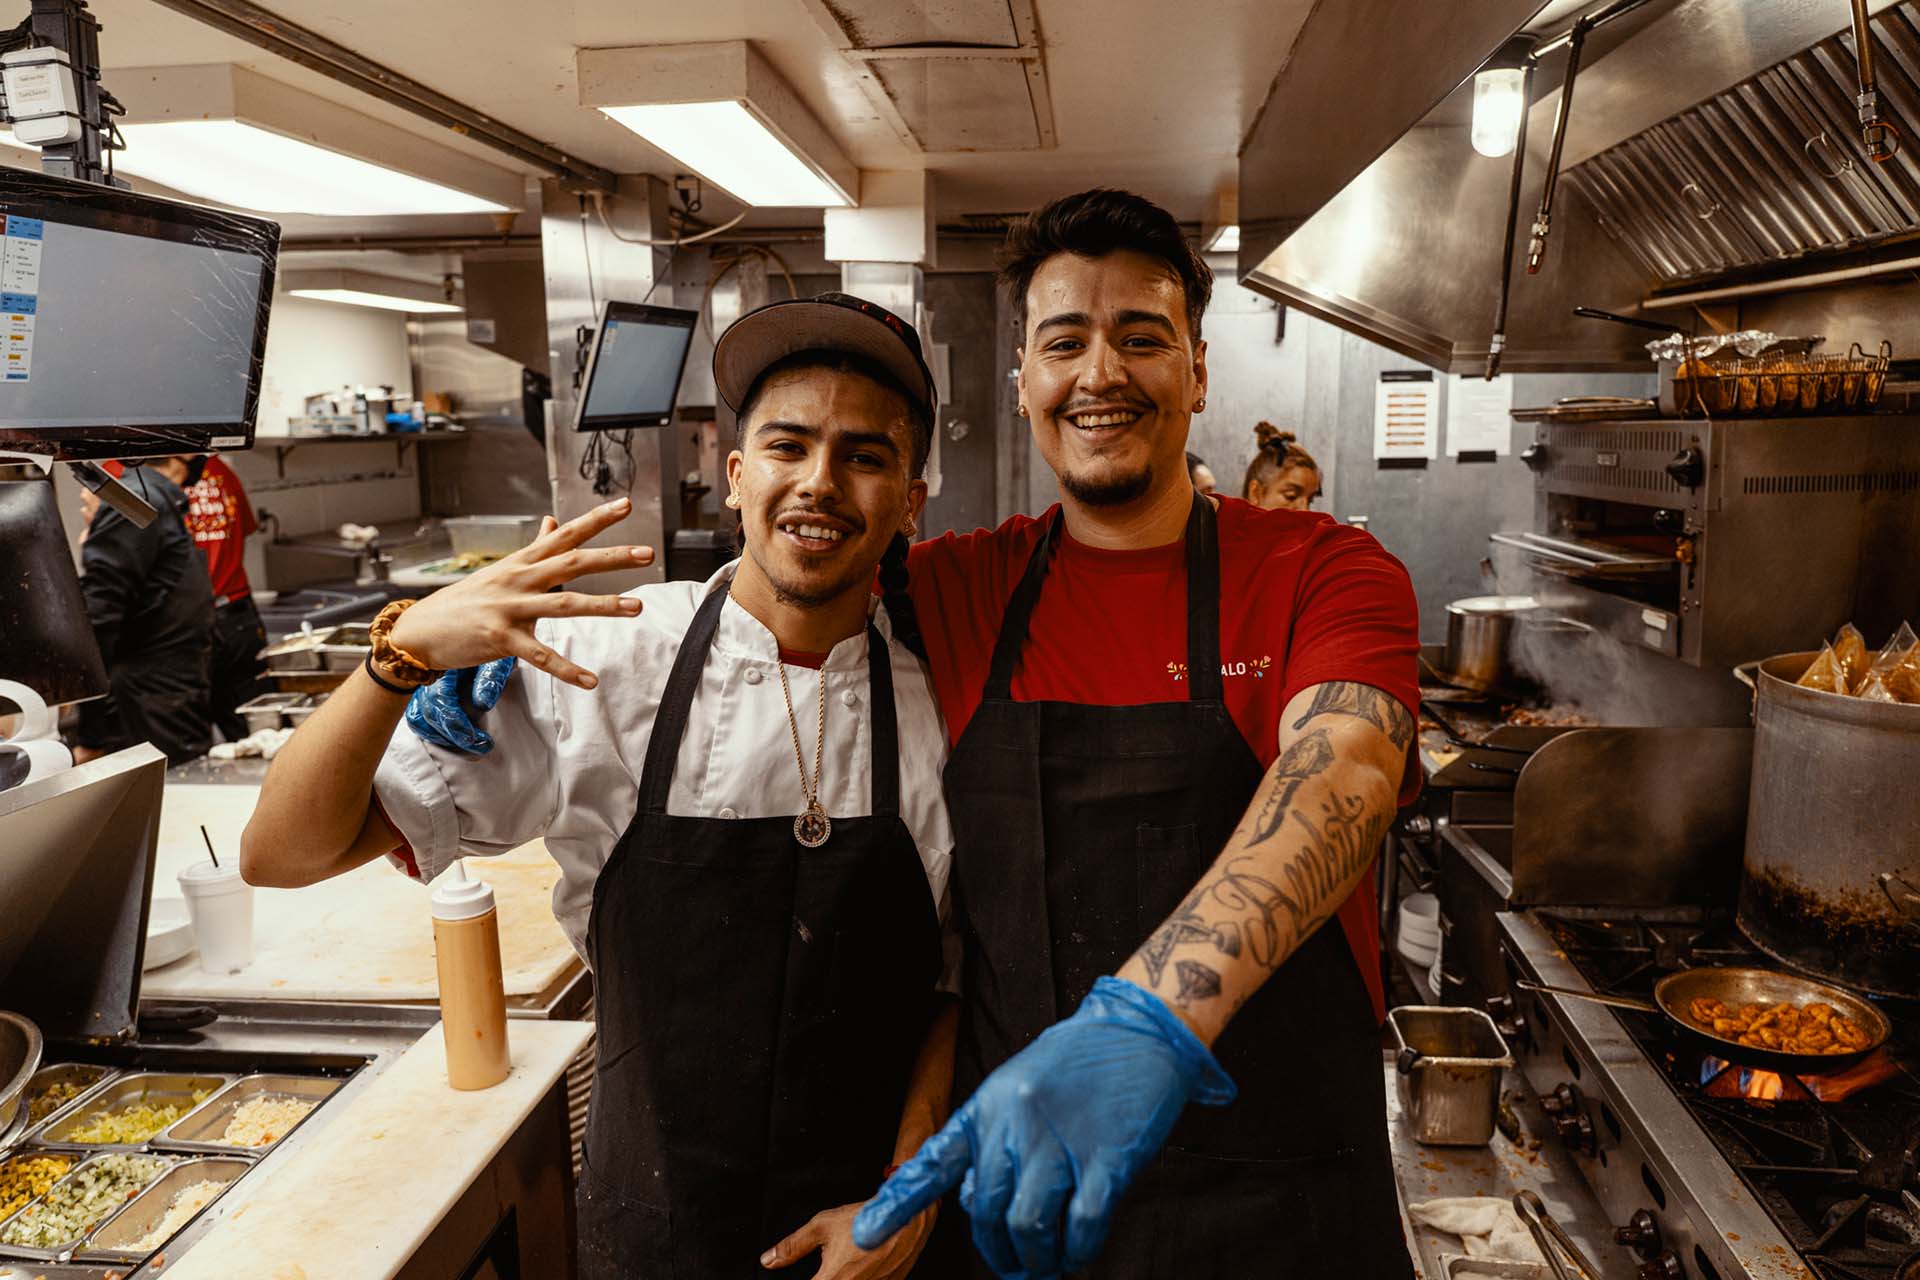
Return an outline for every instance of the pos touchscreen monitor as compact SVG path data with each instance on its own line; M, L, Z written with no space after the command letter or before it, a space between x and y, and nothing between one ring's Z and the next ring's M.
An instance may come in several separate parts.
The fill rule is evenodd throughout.
M0 450L67 460L149 456L251 447L280 234L278 224L261 219L15 168L0 170Z
M594 340L582 387L575 429L585 431L667 426L671 420L698 311L610 301L606 305Z

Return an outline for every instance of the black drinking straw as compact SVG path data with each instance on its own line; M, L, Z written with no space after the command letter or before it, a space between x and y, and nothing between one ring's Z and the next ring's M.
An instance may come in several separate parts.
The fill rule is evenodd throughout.
M219 865L218 860L213 847L209 834L205 825L201 823L200 828L210 856L216 869Z

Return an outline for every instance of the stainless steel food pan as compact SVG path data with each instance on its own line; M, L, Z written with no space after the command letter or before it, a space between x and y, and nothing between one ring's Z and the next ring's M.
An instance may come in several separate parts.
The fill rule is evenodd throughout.
M77 1179L87 1168L113 1156L126 1156L133 1159L154 1162L153 1174L141 1188L163 1175L179 1158L148 1152L104 1151L78 1161L70 1171L43 1196L31 1202L0 1223L0 1247L12 1254L34 1258L63 1258L86 1239L86 1231L81 1232L55 1245L43 1248L6 1242L5 1237L14 1224L28 1218L49 1201L59 1196L63 1187ZM87 1230L95 1228L116 1210L110 1206Z
M252 1168L254 1162L236 1156L190 1158L174 1165L92 1233L77 1256L105 1261L136 1262L154 1251L137 1245L165 1219L180 1191L204 1181L220 1183L223 1191ZM193 1220L192 1216L176 1226L169 1239ZM165 1248L165 1240L153 1248ZM209 1207L220 1198L217 1193Z
M188 1115L201 1104L193 1101L194 1093L205 1090L209 1102L234 1076L222 1074L130 1073L108 1083L55 1123L48 1124L37 1134L36 1141L48 1145L83 1146L103 1152L120 1152L138 1150L147 1142L112 1144L77 1139L73 1136L101 1117L129 1106L145 1103L156 1105L179 1103L186 1106Z
M277 1098L321 1104L342 1086L345 1081L326 1077L262 1074L239 1078L199 1108L175 1123L153 1141L156 1146L174 1150L231 1154L237 1151L264 1152L287 1136L279 1133L272 1143L247 1148L221 1139L238 1108L254 1098Z
M22 1098L23 1105L29 1105L34 1094L40 1090L54 1085L73 1082L82 1085L80 1092L31 1122L27 1136L30 1140L38 1130L57 1122L70 1112L85 1104L97 1089L119 1073L115 1069L99 1065L76 1063L61 1063L43 1067L32 1077Z
M244 720L250 733L283 727L289 712L308 703L308 694L293 692L270 692L259 695L235 708Z
M1411 1119L1415 1140L1427 1146L1485 1146L1494 1130L1503 1072L1515 1063L1490 1016L1476 1009L1429 1006L1406 1006L1389 1011L1388 1019L1396 1041L1399 1092L1403 1112Z

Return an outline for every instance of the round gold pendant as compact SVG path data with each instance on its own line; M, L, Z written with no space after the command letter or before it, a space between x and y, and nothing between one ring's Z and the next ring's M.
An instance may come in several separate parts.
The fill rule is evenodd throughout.
M794 823L795 838L803 847L816 848L824 844L831 834L831 825L829 817L816 802L812 802L808 809L796 817Z

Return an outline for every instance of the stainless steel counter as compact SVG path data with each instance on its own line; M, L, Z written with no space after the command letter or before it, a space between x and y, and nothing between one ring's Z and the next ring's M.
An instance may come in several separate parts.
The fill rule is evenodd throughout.
M1401 1109L1395 1066L1390 1058L1384 1062L1387 1092L1387 1122L1406 1239L1411 1242L1419 1280L1444 1280L1451 1275L1450 1260L1465 1253L1458 1237L1413 1223L1406 1211L1407 1204L1448 1197L1488 1196L1509 1199L1520 1191L1533 1191L1600 1271L1599 1280L1633 1280L1640 1273L1630 1254L1614 1242L1612 1224L1558 1139L1548 1131L1547 1121L1524 1077L1517 1071L1506 1072L1501 1096L1520 1121L1521 1140L1517 1145L1498 1131L1486 1147L1425 1147L1413 1139L1410 1123ZM1499 1270L1519 1280L1534 1277L1551 1280L1546 1267Z

